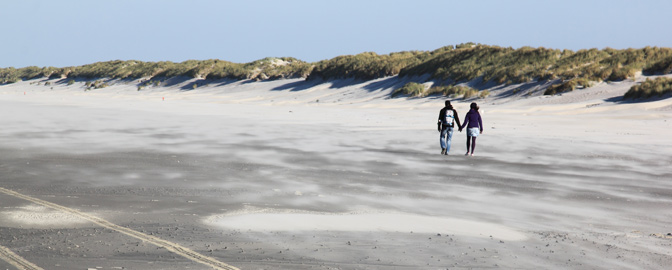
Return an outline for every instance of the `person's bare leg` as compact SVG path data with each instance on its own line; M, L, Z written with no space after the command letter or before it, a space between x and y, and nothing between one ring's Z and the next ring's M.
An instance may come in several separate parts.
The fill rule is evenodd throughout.
M476 146L476 138L478 137L472 137L471 150L471 155L473 156L474 151Z
M469 155L470 146L471 140L469 140L473 137L467 135L467 139L466 144L467 150L465 154L466 155L464 156Z

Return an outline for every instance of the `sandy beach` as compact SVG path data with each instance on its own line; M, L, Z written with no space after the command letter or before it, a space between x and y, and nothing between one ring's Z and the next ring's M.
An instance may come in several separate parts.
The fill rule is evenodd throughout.
M636 81L610 82L556 96L543 96L534 83L491 88L488 98L452 101L462 119L473 100L480 105L485 128L473 157L465 156L465 132L455 132L449 156L441 156L435 122L446 97L390 98L391 92L409 79L388 77L366 82L350 80L324 82L295 79L268 81L208 81L192 91L193 78L138 91L138 81L113 81L109 87L86 91L82 81L69 85L56 79L24 81L0 86L0 269L668 269L672 262L672 98L630 103L619 99Z

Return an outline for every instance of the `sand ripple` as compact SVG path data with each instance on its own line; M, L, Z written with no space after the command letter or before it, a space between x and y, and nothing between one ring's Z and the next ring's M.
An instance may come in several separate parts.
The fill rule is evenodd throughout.
M0 211L0 223L10 223L5 225L11 225L25 227L65 227L73 225L87 223L87 221L70 214L64 213L41 206L34 206L26 206L15 208L12 210L4 211Z
M497 224L442 217L438 217L401 213L366 213L344 214L306 213L254 211L253 213L211 216L205 220L206 223L220 227L234 229L260 231L368 231L429 233L452 234L476 237L492 237L504 240L516 241L523 240L527 238L524 234L511 228Z

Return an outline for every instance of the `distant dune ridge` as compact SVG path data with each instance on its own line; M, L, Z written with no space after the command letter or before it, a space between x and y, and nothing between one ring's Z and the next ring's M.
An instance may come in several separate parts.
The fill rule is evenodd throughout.
M664 75L672 73L672 48L649 47L638 49L588 49L576 51L555 49L524 47L517 49L471 43L446 46L433 51L407 51L380 55L370 52L353 55L347 55L312 63L289 57L274 58L270 57L248 63L236 63L220 60L190 60L179 63L166 61L160 62L125 61L117 60L72 67L46 67L0 68L0 83L5 84L38 78L61 79L59 83L72 83L83 80L87 81L86 90L106 87L111 80L138 79L138 90L153 84L157 86L171 79L182 77L204 80L217 80L221 79L265 81L270 80L303 78L309 81L352 79L359 81L369 81L390 76L410 78L409 83L421 84L431 82L430 87L423 88L412 84L397 88L392 96L403 95L419 97L434 95L473 97L485 97L491 93L480 91L497 86L536 83L542 85L537 91L542 91L544 95L553 95L591 87L602 82L633 80L640 75ZM659 97L672 93L672 84L666 79L658 79L632 88L624 97L628 99ZM196 89L199 84L195 83L191 86Z

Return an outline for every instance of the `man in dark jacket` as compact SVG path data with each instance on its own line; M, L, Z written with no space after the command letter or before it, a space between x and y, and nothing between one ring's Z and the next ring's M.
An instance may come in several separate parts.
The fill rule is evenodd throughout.
M442 149L441 154L446 156L450 150L452 137L454 128L454 123L456 122L458 127L461 127L460 122L458 114L456 110L452 106L449 100L445 100L445 107L441 109L439 114L437 126L438 130L440 133L440 144Z

